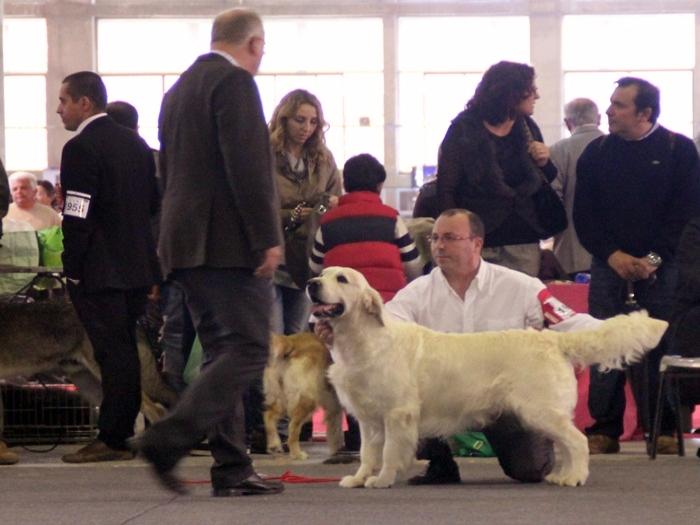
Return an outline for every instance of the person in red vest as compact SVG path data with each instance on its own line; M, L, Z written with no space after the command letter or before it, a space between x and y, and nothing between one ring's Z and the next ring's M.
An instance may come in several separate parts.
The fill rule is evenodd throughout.
M345 266L360 271L372 287L378 291L386 303L409 281L421 275L422 265L417 248L397 210L382 203L380 195L386 176L385 167L375 158L367 153L351 157L345 164L343 171L343 184L346 194L340 197L338 206L321 217L321 225L316 234L309 264L312 273L319 274L323 268L331 266Z
M313 249L309 261L311 273L317 275L327 266L341 266L350 267L361 272L372 287L379 291L384 301L389 301L407 282L421 275L423 266L417 248L397 210L382 203L380 195L386 176L385 167L370 154L362 154L351 158L345 163L343 171L343 184L346 194L340 197L338 206L322 215L320 227L315 234ZM357 460L360 443L359 427L355 419L348 415L348 430L345 434L345 446L323 463L347 463Z

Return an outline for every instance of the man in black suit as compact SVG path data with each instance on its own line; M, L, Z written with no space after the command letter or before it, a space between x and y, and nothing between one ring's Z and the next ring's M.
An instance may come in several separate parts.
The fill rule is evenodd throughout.
M139 363L135 336L136 320L143 312L149 287L159 281L159 267L149 221L159 206L155 175L155 164L149 147L137 134L106 117L107 93L101 78L93 72L84 71L67 76L61 85L57 110L66 129L78 132L63 148L61 163L61 185L65 201L63 222L64 244L63 264L70 297L92 344L101 371L103 396L98 422L99 434L96 440L74 453L63 456L63 462L75 463L131 459L134 455L125 443L133 434L134 423L141 404Z
M174 412L151 427L136 445L152 464L159 480L168 488L181 493L185 489L172 472L180 459L206 435L215 461L211 471L213 496L281 493L283 485L261 479L253 469L250 457L246 454L242 394L253 379L261 375L268 356L271 278L282 257L277 195L272 172L269 138L254 77L263 55L264 33L260 16L246 9L232 9L217 15L212 28L211 52L198 58L164 97L160 113L161 175L165 183L159 249L163 271L181 286L205 354L203 371L185 391Z
M2 236L2 219L7 213L9 207L10 197L10 193L8 180L6 172L4 166L0 160L0 239Z

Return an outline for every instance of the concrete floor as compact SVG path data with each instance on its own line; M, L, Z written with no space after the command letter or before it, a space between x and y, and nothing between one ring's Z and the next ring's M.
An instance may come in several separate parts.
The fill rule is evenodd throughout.
M160 489L151 476L147 465L141 460L82 466L61 463L60 456L76 449L80 445L63 445L48 453L34 453L15 446L22 459L19 465L0 468L0 525L73 524L151 524L166 525L189 524L356 524L373 523L409 525L477 522L481 524L650 524L694 522L698 519L698 499L700 483L700 460L695 455L700 439L687 440L687 457L661 456L655 461L648 460L641 442L624 443L621 454L591 457L591 474L587 484L579 488L563 488L540 484L519 484L505 477L494 459L459 459L463 484L451 486L414 487L401 483L388 490L342 489L334 483L287 484L284 494L264 497L214 498L209 497L208 470L211 460L207 452L186 458L180 468L181 475L192 483L190 496L174 496ZM335 478L352 472L357 465L321 465L326 453L324 443L310 443L304 447L310 454L309 460L291 463L285 458L254 456L256 468L262 475L278 476L288 471L301 476ZM418 473L423 466L417 463L410 474Z

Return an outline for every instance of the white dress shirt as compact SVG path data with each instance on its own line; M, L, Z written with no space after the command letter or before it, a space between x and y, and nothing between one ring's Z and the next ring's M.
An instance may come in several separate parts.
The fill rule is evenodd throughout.
M87 118L83 121L81 123L76 130L76 134L80 134L90 123L99 118L106 117L108 116L106 112L102 112L91 116Z
M418 278L399 291L391 301L386 304L386 310L397 319L413 322L437 331L457 333L464 333L499 330L532 328L541 329L544 325L544 317L539 295L546 287L540 280L519 272L482 260L477 274L467 290L463 300L451 287L440 269L436 268L428 275ZM554 330L563 331L595 328L601 323L587 314L575 314L550 327Z

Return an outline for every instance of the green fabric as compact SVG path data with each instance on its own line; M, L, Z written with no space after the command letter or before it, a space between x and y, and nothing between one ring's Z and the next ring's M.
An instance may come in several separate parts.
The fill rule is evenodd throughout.
M456 456L465 457L495 457L494 451L483 433L479 432L472 432L468 431L452 436L453 446L453 451Z
M183 373L184 383L189 384L196 378L199 373L202 361L202 348L198 337L196 337L188 360Z
M39 244L40 254L40 262L41 266L56 268L63 268L62 260L63 246L63 234L60 226L54 226L49 228L39 230L36 232Z
M0 240L0 265L29 266L38 266L40 257L39 247L35 230L28 231L6 232ZM10 273L8 274L0 274L0 295L10 294L14 294L30 282L35 276L29 273Z

